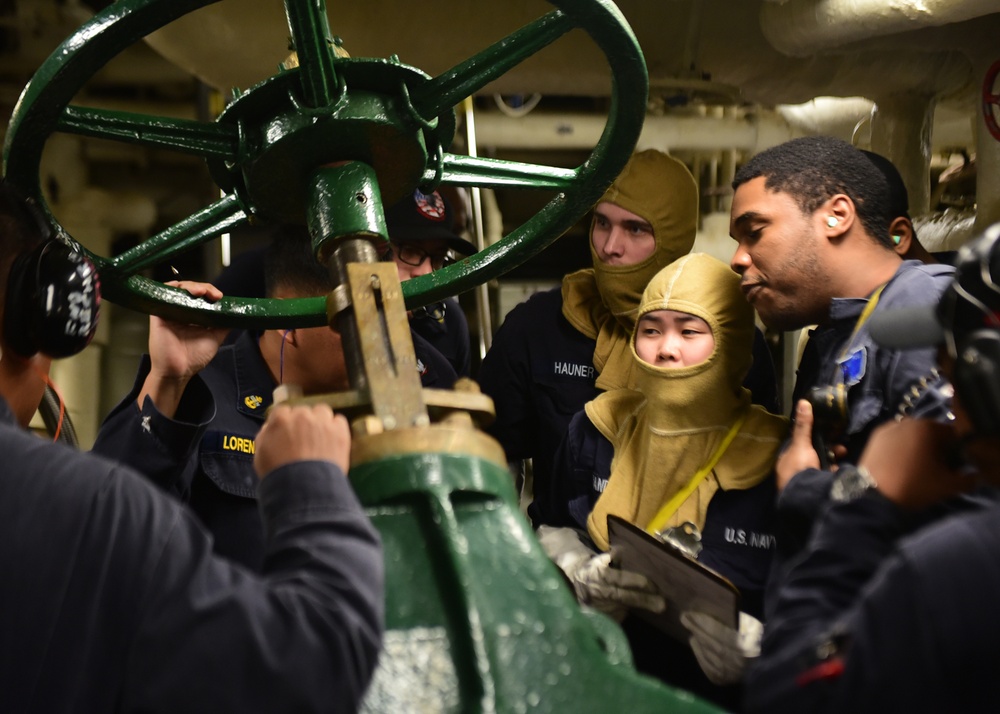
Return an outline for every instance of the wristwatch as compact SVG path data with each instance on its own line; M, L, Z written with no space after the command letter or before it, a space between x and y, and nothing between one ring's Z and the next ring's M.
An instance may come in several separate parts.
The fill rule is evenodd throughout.
M830 492L830 499L835 502L846 502L854 500L870 490L876 488L877 484L866 468L862 466L847 465L840 468L835 475Z

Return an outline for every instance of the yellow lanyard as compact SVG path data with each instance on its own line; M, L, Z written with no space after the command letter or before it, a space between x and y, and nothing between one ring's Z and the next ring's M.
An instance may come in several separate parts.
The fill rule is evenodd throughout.
M655 534L661 530L669 519L679 508L715 467L739 432L747 417L748 412L744 412L736 421L708 461L693 477L689 483L664 505L646 527L647 532Z
M881 285L875 290L858 319L855 325L848 341L847 341L838 361L838 363L843 361L847 357L856 336L866 321L870 318L876 307L883 291L887 284Z

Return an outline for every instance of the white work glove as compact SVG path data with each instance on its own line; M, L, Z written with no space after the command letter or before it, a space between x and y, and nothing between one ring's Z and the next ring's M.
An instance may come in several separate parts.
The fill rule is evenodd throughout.
M738 631L724 624L710 615L695 611L688 611L681 614L680 622L691 634L689 643L702 670L710 681L718 685L730 685L740 682L749 660L759 655L763 626L759 620L740 611Z
M578 601L610 616L620 622L630 608L640 608L659 613L666 609L666 602L653 583L643 575L610 567L611 553L597 554L581 542L573 529L542 526L536 531L541 544L546 553L564 573L572 585Z

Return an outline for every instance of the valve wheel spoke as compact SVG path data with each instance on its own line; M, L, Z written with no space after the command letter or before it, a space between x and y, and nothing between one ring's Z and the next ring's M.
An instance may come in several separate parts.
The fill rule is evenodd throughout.
M134 144L148 148L165 149L227 161L235 161L237 157L238 134L235 128L222 124L179 119L174 119L70 105L57 120L56 129L61 132Z
M313 216L318 209L306 199L304 178L324 165L342 160L370 162L385 199L396 199L415 187L441 184L548 191L556 194L537 214L494 245L451 266L403 283L407 306L412 308L455 294L493 279L542 251L588 211L625 164L640 134L649 84L639 45L621 14L609 0L549 0L557 8L434 78L392 59L336 57L324 0L283 0L299 67L268 79L239 96L214 123L159 117L70 104L86 83L107 61L161 26L217 0L119 0L98 13L50 56L28 84L10 122L4 145L4 176L36 201L52 219L62 240L91 255L99 266L105 298L148 313L207 325L257 328L318 326L326 323L324 298L277 300L227 297L212 305L138 274L244 224L296 219L309 226L329 225L333 216ZM224 197L119 255L104 258L86 249L55 220L40 187L41 155L48 137L59 132L202 156ZM455 129L454 106L575 28L583 29L604 55L611 70L611 108L605 130L589 157L579 167L571 169L445 153Z
M451 108L556 40L574 27L572 22L563 12L556 10L531 23L435 78L414 92L413 104L423 116L435 116Z
M307 106L316 108L330 106L334 100L334 92L338 85L337 73L331 47L332 42L324 0L285 0L285 7L292 38L292 43L298 56L303 96Z

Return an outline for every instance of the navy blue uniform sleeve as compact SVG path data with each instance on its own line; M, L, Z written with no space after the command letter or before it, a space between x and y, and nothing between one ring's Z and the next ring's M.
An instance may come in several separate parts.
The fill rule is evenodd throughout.
M211 541L183 507L167 508L138 493L122 493L127 511L136 515L141 551L149 561L125 565L148 569L138 625L128 658L129 675L119 706L124 711L260 711L357 711L376 664L383 624L383 569L379 539L345 478L334 465L324 462L298 462L275 470L259 485L260 504L269 540L263 573L260 577L212 555Z
M881 567L842 626L849 636L843 675L830 683L828 711L872 713L891 711L994 711L1000 698L1000 684L996 676L997 661L996 644L1000 637L1000 624L995 616L995 595L1000 589L1000 569L997 564L996 510L976 516L952 518L904 540L898 550Z
M210 391L198 375L188 384L174 420L163 416L155 407L150 398L146 398L141 410L137 408L136 400L150 368L149 356L144 356L132 390L111 412L102 424L93 448L94 452L129 466L145 476L162 489L184 500L188 499L197 464L196 449L203 434L215 415L215 402Z
M904 601L877 604L878 600L863 592L907 528L906 519L896 506L878 494L873 493L849 503L832 505L826 510L804 555L782 578L766 626L761 655L748 674L747 701L749 711L783 712L860 711L857 707L833 708L833 690L844 681L841 671L845 648L853 660L855 648L869 646L877 630L867 630L874 610L889 605L885 623L902 614L907 605ZM871 673L886 669L885 661Z
M764 599L765 618L769 619L776 600L776 589L806 549L814 526L828 501L834 473L817 469L807 469L797 473L781 492L776 500L775 519L776 548Z
M268 536L267 561L261 575L214 555L212 539L192 512L133 471L98 456L40 440L16 427L5 402L0 398L0 448L11 465L0 481L0 560L13 575L0 594L0 627L6 647L0 648L0 710L50 712L306 712L355 711L375 667L383 623L383 565L379 538L339 468L327 462L298 462L275 470L259 486Z
M749 673L748 712L771 712L993 711L1000 700L1000 687L995 676L1000 625L995 616L995 594L1000 588L1000 569L996 555L1000 542L997 503L985 508L971 501L945 504L930 521L925 514L905 515L880 495L872 494L851 503L832 506L820 521L809 555L791 572L782 588L776 617L766 627L761 657Z

